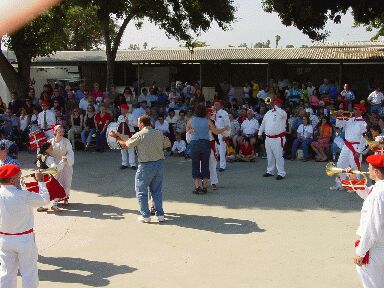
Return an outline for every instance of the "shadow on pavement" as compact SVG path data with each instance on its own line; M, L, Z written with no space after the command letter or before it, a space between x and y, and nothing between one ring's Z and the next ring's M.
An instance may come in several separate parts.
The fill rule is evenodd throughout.
M101 287L108 286L110 282L108 278L118 275L132 273L138 269L124 265L116 265L112 263L87 260L78 258L62 257L58 258L50 257L45 257L40 255L38 261L40 263L58 267L53 270L45 270L39 269L39 275L40 281L52 282L84 284L85 285L95 287Z
M184 214L170 213L166 213L166 221L161 223L161 225L174 225L185 228L207 231L214 233L225 234L248 234L256 232L264 232L265 230L258 227L256 223L248 220L244 220L229 218L222 218L210 216L188 215Z
M132 213L136 211L128 209L124 209L114 206L110 205L98 204L74 203L70 203L69 209L64 209L60 212L49 212L49 214L54 214L61 217L71 216L78 217L85 217L97 219L108 220L119 220L124 219L124 213Z

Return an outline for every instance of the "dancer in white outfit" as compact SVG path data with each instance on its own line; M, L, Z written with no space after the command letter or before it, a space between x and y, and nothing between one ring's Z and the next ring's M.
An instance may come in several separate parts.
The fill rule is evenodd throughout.
M368 156L366 160L369 164L369 175L372 180L376 181L374 185L366 188L365 190L356 190L356 192L364 201L361 211L360 224L356 233L361 238L355 243L356 253L354 260L358 275L364 288L380 288L384 287L384 199L384 155L377 154Z
M354 116L344 123L345 140L337 164L337 168L345 168L350 167L354 169L360 170L361 154L365 147L366 139L362 136L367 130L367 124L362 117L363 112L365 112L365 106L362 104L354 104ZM341 181L347 178L343 172L336 180L336 185L329 188L332 190L342 190Z
M48 204L50 197L43 179L43 174L37 172L36 177L39 188L39 193L34 193L18 189L21 175L21 169L16 165L10 163L0 167L0 183L1 181L0 193L0 287L9 288L17 288L17 275L19 269L23 283L23 287L34 288L38 287L39 282L37 265L38 253L35 241L35 237L33 229L34 223L33 207L37 207Z
M64 205L68 205L68 199L69 199L72 182L73 171L74 159L74 154L71 143L68 139L64 137L64 129L61 125L57 125L54 129L54 137L50 141L52 144L53 150L52 155L54 158L56 163L60 163L63 159L64 165L62 169L58 171L56 178L61 185L64 189L67 197L64 200Z
M226 127L231 127L230 119L229 118L228 113L224 110L222 108L222 102L218 100L214 100L214 107L216 111L215 118L214 116L215 125L218 129L222 129ZM226 143L224 140L225 137L230 135L230 129L225 131L225 133L218 135L219 143L218 148L220 160L219 169L220 173L226 169Z
M286 175L284 168L283 149L286 141L285 137L286 131L287 114L281 107L283 102L280 98L276 98L273 100L274 108L270 110L266 113L264 117L258 133L260 139L262 139L262 134L265 133L266 137L265 144L267 155L268 162L267 171L263 176L266 177L270 177L274 175L275 167L277 170L278 174L276 178L278 180L282 180Z
M137 126L137 120L129 110L128 104L121 104L120 107L121 111L121 115L119 116L117 121L119 125L119 130L118 132L129 137L131 137L135 132L134 126ZM136 170L136 160L134 147L129 149L121 149L122 163L120 169L124 169L128 168L128 164L133 170Z

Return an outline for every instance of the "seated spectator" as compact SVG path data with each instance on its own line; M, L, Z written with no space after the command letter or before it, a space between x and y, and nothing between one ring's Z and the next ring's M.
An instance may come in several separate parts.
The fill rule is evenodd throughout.
M5 103L3 101L1 97L0 98L0 114L4 114L6 110L6 108L7 108Z
M377 86L375 90L371 93L370 94L367 99L371 105L371 113L378 113L382 103L384 99L384 96L382 92L381 91L379 86Z
M59 88L55 88L53 91L53 96L52 94L51 100L55 106L55 102L57 101L59 106L62 107L66 106L65 105L65 100L63 96L61 95L60 94Z
M84 128L81 133L81 138L84 145L84 150L87 151L92 141L93 133L94 135L96 130L94 118L96 113L95 114L95 109L93 105L89 105L87 109L87 112L85 113L83 126Z
M310 144L312 148L316 154L316 161L320 162L324 162L327 161L328 157L326 153L326 151L330 146L332 134L332 127L327 117L323 117L322 122L318 130L319 130L319 135L316 140Z
M142 88L141 93L138 98L138 102L140 103L145 102L147 103L147 98L148 92L147 88Z
M316 112L318 107L320 103L320 99L318 98L318 94L317 89L315 89L312 91L312 95L309 97L309 101L310 105L314 112Z
M180 111L179 114L179 118L176 123L175 128L175 133L180 134L181 134L183 140L184 138L185 140L186 129L187 119L186 121L185 113L184 111Z
M170 137L169 123L165 120L163 115L159 115L155 123L155 129L160 131L162 132L164 136Z
M75 136L81 134L84 121L83 120L83 115L80 113L79 108L74 108L72 111L70 118L70 123L71 127L69 131L68 132L68 138L70 141L72 145L73 149L75 149Z
M186 142L183 140L182 139L180 134L176 134L176 139L174 143L172 148L173 156L185 156L186 148Z
M40 129L38 123L38 116L40 112L39 108L38 107L34 107L33 110L33 114L31 116L30 122L31 126L30 128L30 132L36 131Z
M93 89L90 93L89 95L96 101L100 101L101 103L100 99L101 97L101 101L104 97L104 93L100 88L99 84L96 81L93 85Z
M352 106L353 102L355 99L355 95L354 93L350 88L349 84L344 84L344 90L340 92L340 94L347 103L349 112L350 111L352 111Z
M254 116L254 114L253 110L249 109L247 112L247 119L244 120L241 125L240 139L237 139L238 143L234 144L236 150L237 145L243 143L243 139L249 140L250 144L254 147L256 143L257 135L259 128L259 123Z
M95 115L96 138L96 151L99 152L104 152L107 146L106 139L106 132L108 124L112 121L110 114L106 112L104 105L100 105L100 112Z
M11 114L18 116L20 115L20 109L22 108L23 104L23 102L22 101L18 99L18 94L16 91L12 91L14 92L11 92L11 100L9 103L8 107L11 111Z
M240 146L238 157L239 160L242 161L247 162L254 161L256 157L255 154L253 146L248 139L244 138L241 143Z
M30 97L26 97L25 102L23 107L26 111L27 116L28 115L32 115L33 114L33 110L34 106L32 102L32 99ZM1 111L1 107L0 109Z
M63 114L62 109L60 106L55 109L56 123L56 125L61 125L66 131L67 127L67 119L65 114Z
M20 138L19 145L22 148L26 148L29 141L29 129L30 117L27 113L25 109L26 108L21 108L20 112L19 123Z
M291 160L295 160L296 156L297 148L301 147L303 151L304 157L303 161L308 161L309 159L309 146L312 141L313 129L312 125L310 124L308 116L305 116L301 119L303 119L303 124L300 124L300 125L297 130L297 137L293 142L291 150Z
M89 103L88 99L90 98L88 89L83 91L84 96L83 97L80 101L79 104L79 108L81 109L82 113L86 113Z

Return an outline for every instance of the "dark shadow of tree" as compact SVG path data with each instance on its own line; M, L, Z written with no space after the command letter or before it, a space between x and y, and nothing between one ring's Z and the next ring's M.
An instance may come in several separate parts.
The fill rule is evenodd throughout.
M58 258L52 257L39 256L38 262L41 263L57 267L52 270L39 269L39 275L40 281L48 282L67 283L81 284L93 287L103 287L108 286L110 282L108 278L118 275L132 273L138 269L124 265L116 265L112 263L88 260L79 258L63 257ZM77 274L76 271L83 271Z

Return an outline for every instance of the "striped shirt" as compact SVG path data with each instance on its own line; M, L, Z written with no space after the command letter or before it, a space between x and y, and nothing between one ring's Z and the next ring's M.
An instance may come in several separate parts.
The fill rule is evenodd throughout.
M156 161L165 159L163 149L170 147L170 142L168 138L164 137L161 132L150 127L144 127L142 130L136 133L130 138L126 142L127 148L136 148L138 156L138 162L143 163Z

